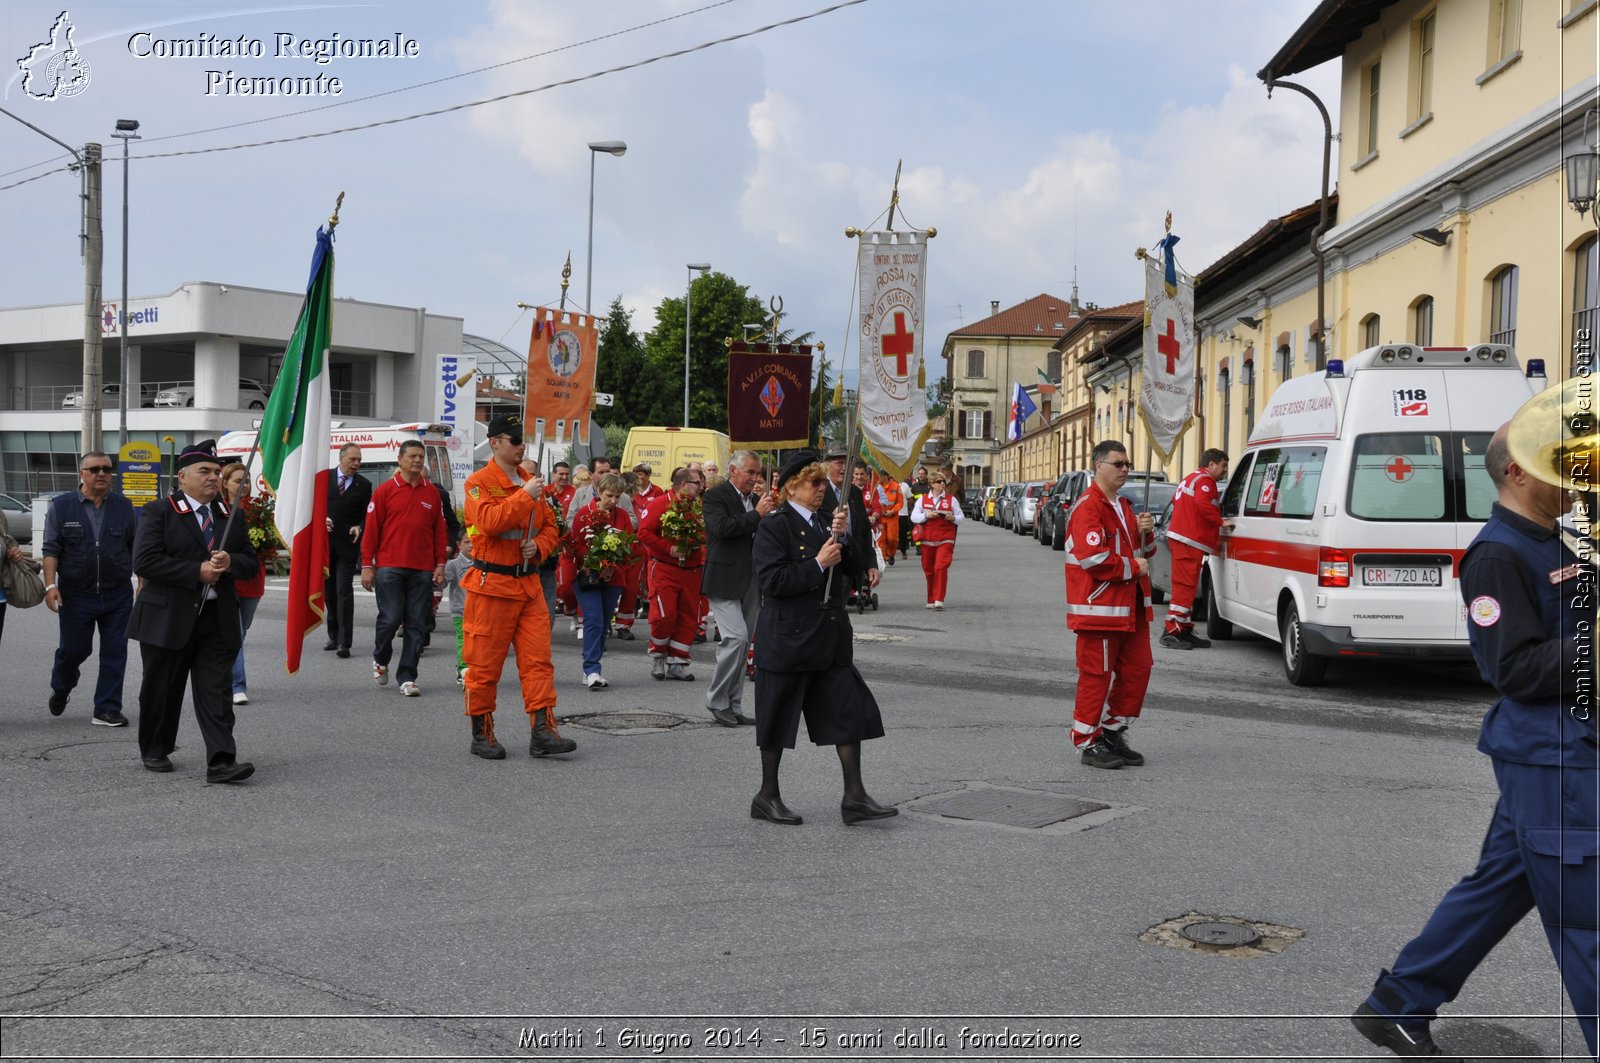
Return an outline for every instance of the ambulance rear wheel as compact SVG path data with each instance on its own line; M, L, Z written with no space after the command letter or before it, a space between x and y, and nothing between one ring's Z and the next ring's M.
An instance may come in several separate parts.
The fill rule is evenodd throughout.
M1200 600L1205 602L1205 614L1207 629L1207 636L1213 641L1228 641L1234 637L1234 625L1220 615L1212 594L1208 575L1202 577L1201 590L1196 603L1196 616Z
M1328 659L1311 655L1305 647L1303 628L1295 605L1291 601L1287 606L1281 621L1280 630L1284 659L1285 674L1289 681L1295 686L1317 686L1324 681Z

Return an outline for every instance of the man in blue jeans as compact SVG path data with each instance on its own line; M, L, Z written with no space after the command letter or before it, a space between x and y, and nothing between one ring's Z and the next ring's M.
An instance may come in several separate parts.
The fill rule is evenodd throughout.
M136 518L130 501L112 488L113 460L103 452L89 452L79 462L80 488L54 497L47 510L42 553L47 606L60 618L60 638L54 660L48 706L51 715L61 716L80 677L80 668L93 652L96 629L99 634L99 673L95 693L92 722L101 726L124 727L129 724L121 709L127 650L127 626L132 603L132 551Z
M447 544L447 533L440 494L424 473L425 451L420 440L406 440L400 447L397 473L374 489L360 543L363 562L361 581L363 588L376 593L379 614L373 656L373 680L380 685L388 683L393 637L403 622L404 634L397 678L402 696L417 697L421 692L416 682L419 660L430 617L433 589L444 585Z

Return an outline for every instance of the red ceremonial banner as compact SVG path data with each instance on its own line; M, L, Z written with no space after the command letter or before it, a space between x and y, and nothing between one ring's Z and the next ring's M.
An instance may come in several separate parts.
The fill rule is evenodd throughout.
M809 344L750 344L737 340L729 347L728 432L733 448L791 448L807 446L810 435L812 348Z
M598 331L595 317L573 311L537 307L528 351L524 423L531 429L542 419L546 436L559 441L588 440L597 361Z

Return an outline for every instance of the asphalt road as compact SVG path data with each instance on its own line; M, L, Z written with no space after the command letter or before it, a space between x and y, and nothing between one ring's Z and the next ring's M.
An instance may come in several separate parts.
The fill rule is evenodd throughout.
M239 747L259 772L241 787L205 786L198 732L186 718L172 776L142 771L132 733L90 726L87 688L58 719L45 711L55 626L47 611L10 612L0 653L0 788L5 858L0 877L0 1058L886 1058L1347 1059L1376 1057L1345 1017L1475 855L1496 794L1488 764L1473 745L1488 693L1468 669L1367 664L1333 669L1326 687L1305 691L1284 682L1275 645L1250 638L1191 653L1159 649L1145 716L1131 733L1149 765L1110 773L1079 766L1068 738L1075 668L1063 619L1062 556L998 530L967 524L959 541L946 612L926 612L915 557L888 572L878 610L856 618L858 660L883 705L889 736L865 746L868 789L904 810L894 821L843 827L835 755L805 742L784 760L784 798L807 822L784 829L747 816L759 773L752 731L711 725L703 685L651 682L642 641L611 644L605 693L581 689L578 644L558 619L554 644L564 732L580 744L572 757L530 760L513 675L502 682L498 729L512 756L493 764L468 756L468 729L443 645L424 656L419 700L373 685L362 655L341 662L311 639L300 675L282 673L283 591L271 589L248 641L252 704L240 710ZM1447 1049L1494 1058L1583 1050L1540 927L1526 919L1478 971L1434 1032ZM1256 925L1274 950L1216 953L1169 947L1152 928L1192 912ZM1104 807L1036 829L944 816L928 806L951 795L968 804L1055 805L1070 797ZM140 677L135 646L126 688L132 714ZM358 593L358 626L371 631L372 597ZM695 649L701 680L709 678L710 647Z

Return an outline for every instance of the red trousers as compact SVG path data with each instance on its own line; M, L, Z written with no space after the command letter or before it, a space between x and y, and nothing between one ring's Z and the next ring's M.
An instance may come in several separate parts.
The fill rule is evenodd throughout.
M565 608L568 616L577 616L578 607L574 585L576 574L576 564L570 553L564 552L559 558L557 568L557 599Z
M921 561L927 584L927 599L928 603L944 601L946 596L948 571L952 561L954 542L946 542L937 544L924 543L921 550Z
M1140 715L1153 664L1148 622L1140 618L1133 632L1077 632L1076 658L1079 675L1075 701L1072 739L1076 748L1094 741L1102 730L1123 730Z
M644 581L645 561L637 561L626 569L623 577L620 597L614 622L617 627L631 629L634 623L636 610L641 588Z
M1199 550L1184 543L1169 539L1172 587L1165 627L1166 632L1176 635L1193 628L1192 609L1198 587L1201 569L1206 555Z
M651 657L664 657L674 662L689 660L691 647L699 626L702 570L699 566L687 568L653 559L647 561L647 580L650 597L650 633L648 652Z

